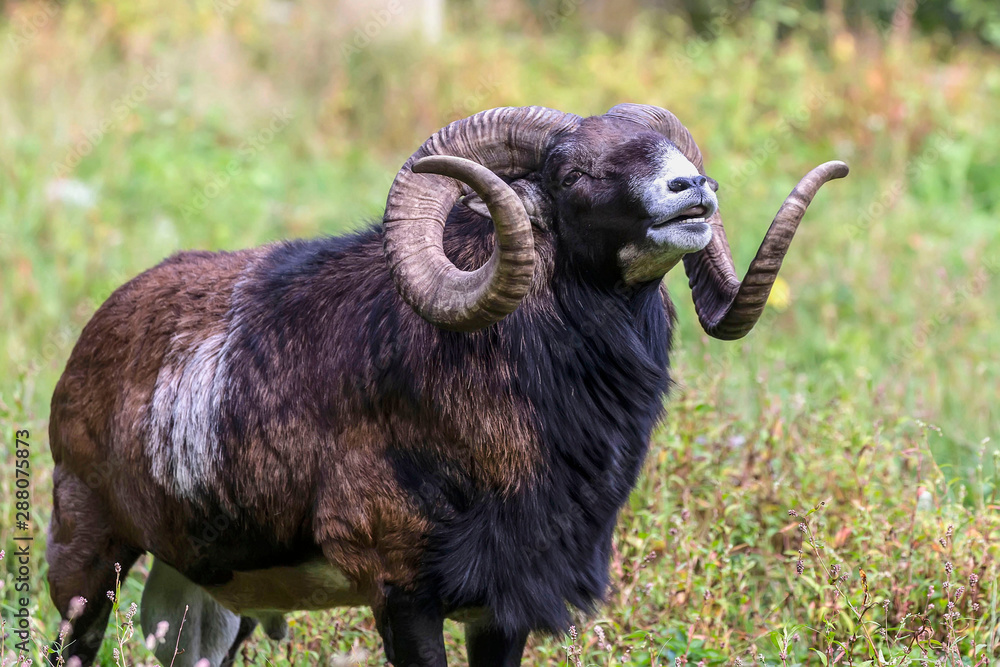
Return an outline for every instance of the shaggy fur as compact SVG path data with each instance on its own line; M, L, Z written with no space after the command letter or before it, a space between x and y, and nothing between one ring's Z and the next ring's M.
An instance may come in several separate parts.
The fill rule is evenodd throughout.
M111 464L112 475L90 491L115 519L115 540L159 556L202 585L222 584L236 571L300 562L321 552L371 595L380 583L421 584L439 591L448 611L486 606L503 629L565 629L568 604L589 609L605 591L611 534L616 515L635 481L666 390L670 323L656 282L639 287L597 286L553 258L551 237L538 231L540 286L511 317L475 335L441 331L421 320L396 294L381 256L381 231L375 227L353 236L281 243L256 251L231 254L181 253L117 290L87 327L52 400L51 439L58 481L69 474L80 480L94 464ZM447 225L446 252L462 269L486 260L493 243L491 223L467 210ZM151 291L160 295L188 291L191 304L210 299L234 304L207 329L211 312L162 314L158 301L138 297ZM146 420L120 427L121 403L143 404ZM196 539L208 527L222 524L214 541ZM122 393L101 391L111 375ZM133 484L151 470L157 485ZM82 423L84 433L67 434L64 426ZM115 335L119 345L92 345ZM115 365L118 354L140 363Z
M116 290L85 328L53 396L49 435L56 468L49 555L52 598L65 617L73 596L103 599L112 562L126 569L146 551L216 597L249 628L260 614L363 603L373 606L391 659L439 653L426 614L469 620L472 653L501 652L513 661L529 630L565 630L573 607L591 611L606 593L613 526L635 482L669 386L668 359L673 312L657 278L625 284L619 249L646 237L651 222L638 197L659 179L648 156L677 151L659 135L598 117L561 142L543 171L514 183L533 215L536 259L532 289L514 313L477 333L445 332L422 319L399 297L386 264L380 225L349 236L292 241L234 253L187 252L175 255ZM494 248L493 225L471 205L456 205L444 230L444 252L460 268L468 271L485 263ZM75 623L73 653L87 664L99 647L108 610L96 605ZM567 180L567 164L585 164L587 175ZM390 638L418 633L390 650ZM688 193L670 193L683 208ZM603 160L587 157L596 143ZM671 251L649 245L648 256Z

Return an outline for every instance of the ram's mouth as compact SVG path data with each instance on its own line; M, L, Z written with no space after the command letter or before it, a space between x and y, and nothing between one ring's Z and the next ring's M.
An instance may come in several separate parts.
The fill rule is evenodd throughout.
M671 218L654 221L650 227L654 229L676 224L682 224L705 223L709 210L704 204L699 204L687 208L680 212L680 214Z

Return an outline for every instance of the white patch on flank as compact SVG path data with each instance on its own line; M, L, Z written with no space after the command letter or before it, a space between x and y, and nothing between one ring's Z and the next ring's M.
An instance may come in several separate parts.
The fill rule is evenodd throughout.
M174 339L172 349L158 375L151 403L151 472L157 481L181 497L195 500L199 490L211 485L217 475L220 456L220 447L216 433L222 396L228 379L225 356L226 332L212 334L195 344L180 337Z

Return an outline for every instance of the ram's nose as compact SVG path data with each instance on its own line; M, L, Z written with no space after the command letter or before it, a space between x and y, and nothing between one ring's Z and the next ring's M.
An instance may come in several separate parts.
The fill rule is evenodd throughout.
M678 192L693 188L705 186L708 181L707 177L700 175L689 177L677 177L668 182L668 189L673 192Z

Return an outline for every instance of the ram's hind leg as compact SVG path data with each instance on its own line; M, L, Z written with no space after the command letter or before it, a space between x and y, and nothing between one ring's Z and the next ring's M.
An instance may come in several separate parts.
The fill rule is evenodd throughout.
M241 646L245 640L249 638L258 625L257 619L241 615L237 633L225 657L221 663L221 667L232 667L239 652Z
M252 632L257 623L251 619L241 623L241 617L223 607L202 588L162 561L155 559L144 587L140 610L140 620L143 634L161 637L153 651L161 664L177 667L193 667L199 660L206 659L211 667L226 665L229 658L235 656L240 643ZM165 630L157 630L160 623L166 623Z
M106 510L91 489L78 478L57 465L54 474L54 501L47 546L48 578L51 597L63 620L69 621L73 630L64 638L63 658L78 657L83 667L91 665L100 648L113 604L107 593L115 590L116 577L124 578L142 551L114 540ZM51 653L48 660L54 665L57 661L57 654ZM120 566L120 575L116 570L116 564ZM57 641L52 648L60 648Z

